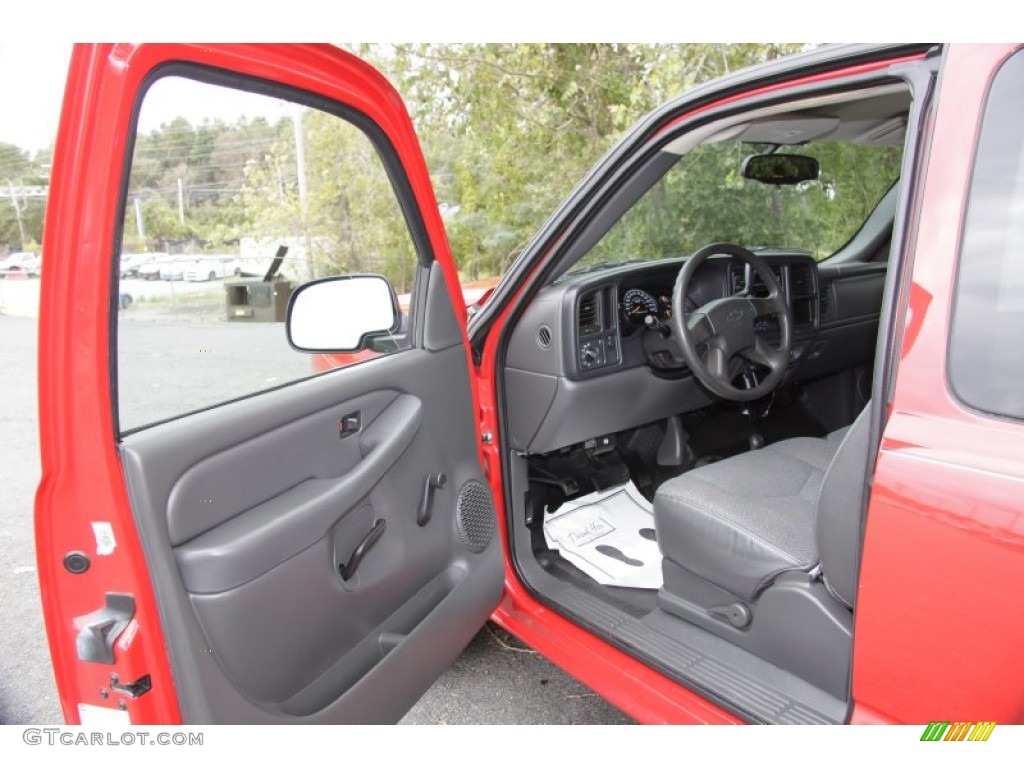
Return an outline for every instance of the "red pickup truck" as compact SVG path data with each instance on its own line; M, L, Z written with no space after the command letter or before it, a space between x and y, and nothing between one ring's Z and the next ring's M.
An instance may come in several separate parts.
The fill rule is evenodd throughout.
M701 86L649 114L582 180L470 318L425 163L400 95L371 67L339 49L302 45L85 45L74 48L53 168L42 279L39 370L42 478L36 501L38 562L50 647L65 718L75 724L103 707L137 723L331 723L396 721L490 618L640 721L694 723L926 723L930 721L1024 722L1024 346L1024 101L1024 52L1019 45L836 46L766 63ZM125 415L124 399L193 362L156 361L128 376L117 324L117 264L139 106L170 76L290 101L356 127L376 147L415 248L415 278L403 343L372 359L287 381L180 414ZM400 327L395 293L383 278L342 276L305 283L291 298L287 331L293 347L314 354L353 354Z

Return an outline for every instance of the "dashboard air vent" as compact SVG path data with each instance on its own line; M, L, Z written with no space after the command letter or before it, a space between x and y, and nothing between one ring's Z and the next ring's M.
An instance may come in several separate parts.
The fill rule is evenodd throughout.
M729 276L730 294L735 295L740 293L745 290L746 285L745 274L745 268L741 265L734 265L730 267Z
M791 294L795 297L812 295L813 291L812 267L808 264L792 264L790 267L790 286Z
M585 336L591 334L601 332L601 320L600 294L596 291L585 295L580 298L578 308L578 331L580 336Z
M819 315L820 321L825 321L832 318L832 310L833 310L830 286L824 288L819 295Z
M552 338L552 333L550 328L546 325L541 325L538 331L537 339L540 346L546 349L550 346Z
M757 273L753 273L752 280L752 284L750 292L752 296L759 297L767 297L770 292L764 282ZM783 283L782 270L782 266L770 266L769 268L784 291Z

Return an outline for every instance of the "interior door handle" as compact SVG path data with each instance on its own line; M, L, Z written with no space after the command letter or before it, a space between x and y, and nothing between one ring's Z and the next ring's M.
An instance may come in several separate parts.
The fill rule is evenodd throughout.
M425 526L429 521L432 515L432 506L433 490L436 488L441 488L446 484L447 480L445 473L433 473L428 475L425 481L423 492L418 510L416 519L417 523L420 527Z
M346 581L350 580L354 575L361 562L371 548L379 541L386 529L386 523L385 519L379 519L359 543L346 563L341 563L338 567L341 578Z

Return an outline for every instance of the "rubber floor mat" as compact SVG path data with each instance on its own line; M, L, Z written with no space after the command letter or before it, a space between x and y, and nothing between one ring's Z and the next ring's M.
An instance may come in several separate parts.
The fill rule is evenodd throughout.
M566 503L553 513L545 517L543 529L547 548L559 551L563 557L600 584L608 586L657 589L662 585L661 554L656 541L652 506L631 483L606 491L593 493Z

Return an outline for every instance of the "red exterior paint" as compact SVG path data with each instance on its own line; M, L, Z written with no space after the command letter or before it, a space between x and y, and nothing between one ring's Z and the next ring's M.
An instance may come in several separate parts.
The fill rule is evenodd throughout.
M109 333L109 307L114 233L123 167L108 158L125 158L132 107L143 81L154 68L168 61L194 61L314 92L363 111L389 136L407 173L437 259L453 296L459 296L459 283L427 168L403 102L384 77L354 56L324 45L85 45L74 48L53 166L47 220L62 225L46 227L43 246L49 267L42 276L39 369L42 477L36 499L37 555L45 619L64 717L68 723L78 724L77 703L111 707L122 696L100 697L113 671L125 682L150 673L154 686L150 693L127 704L134 723L179 723L181 719L152 588L134 522L115 445L108 363ZM117 654L114 667L77 661L74 619L102 608L107 591L126 592L136 597L138 629L130 646ZM118 546L111 556L97 556L91 521L108 521L113 527ZM74 577L61 566L64 554L77 549L90 554L92 568ZM465 326L466 310L460 302L454 302L460 325Z
M911 223L913 276L891 416L882 442L869 509L856 617L853 723L965 720L1023 721L1024 668L1018 658L1024 623L1018 597L1024 590L1024 429L1021 424L977 415L955 402L944 377L951 293L975 136L986 84L1009 46L955 46L947 56L926 172L921 181L919 219ZM142 79L163 60L194 60L316 92L364 111L389 135L403 163L452 295L458 296L458 280L418 142L400 99L379 74L349 55L321 46L79 46L73 57L53 169L48 217L44 246L50 268L43 273L39 384L43 475L36 502L39 569L49 642L66 720L78 723L77 702L111 706L100 694L114 671L125 681L150 673L153 692L127 704L133 723L178 723L180 714L148 573L132 518L115 446L108 367L109 317L95 308L109 306L113 225L123 168L105 159L124 156L131 108ZM506 594L493 619L628 713L646 722L733 723L735 717L544 607L525 590L506 556ZM137 598L137 629L124 635L114 668L77 661L73 619L100 608L107 591L131 592ZM488 337L477 378L476 407L482 432L497 434L497 331ZM508 551L498 439L480 448L498 506L499 524ZM119 545L111 556L96 556L91 521L110 521ZM83 575L71 576L60 563L71 549L89 552L93 566ZM813 77L819 82L886 66L884 62ZM499 332L511 312L507 306L494 327ZM456 301L459 320L465 321L465 308Z
M1019 598L1024 592L1024 434L1022 423L980 415L957 403L945 375L952 292L976 136L989 80L1015 46L952 46L945 61L917 228L908 316L890 419L881 446L868 515L856 616L853 690L858 706L853 720L884 719L922 724L934 720L990 720L1002 723L1024 723L1024 666L1021 662L1024 615Z

